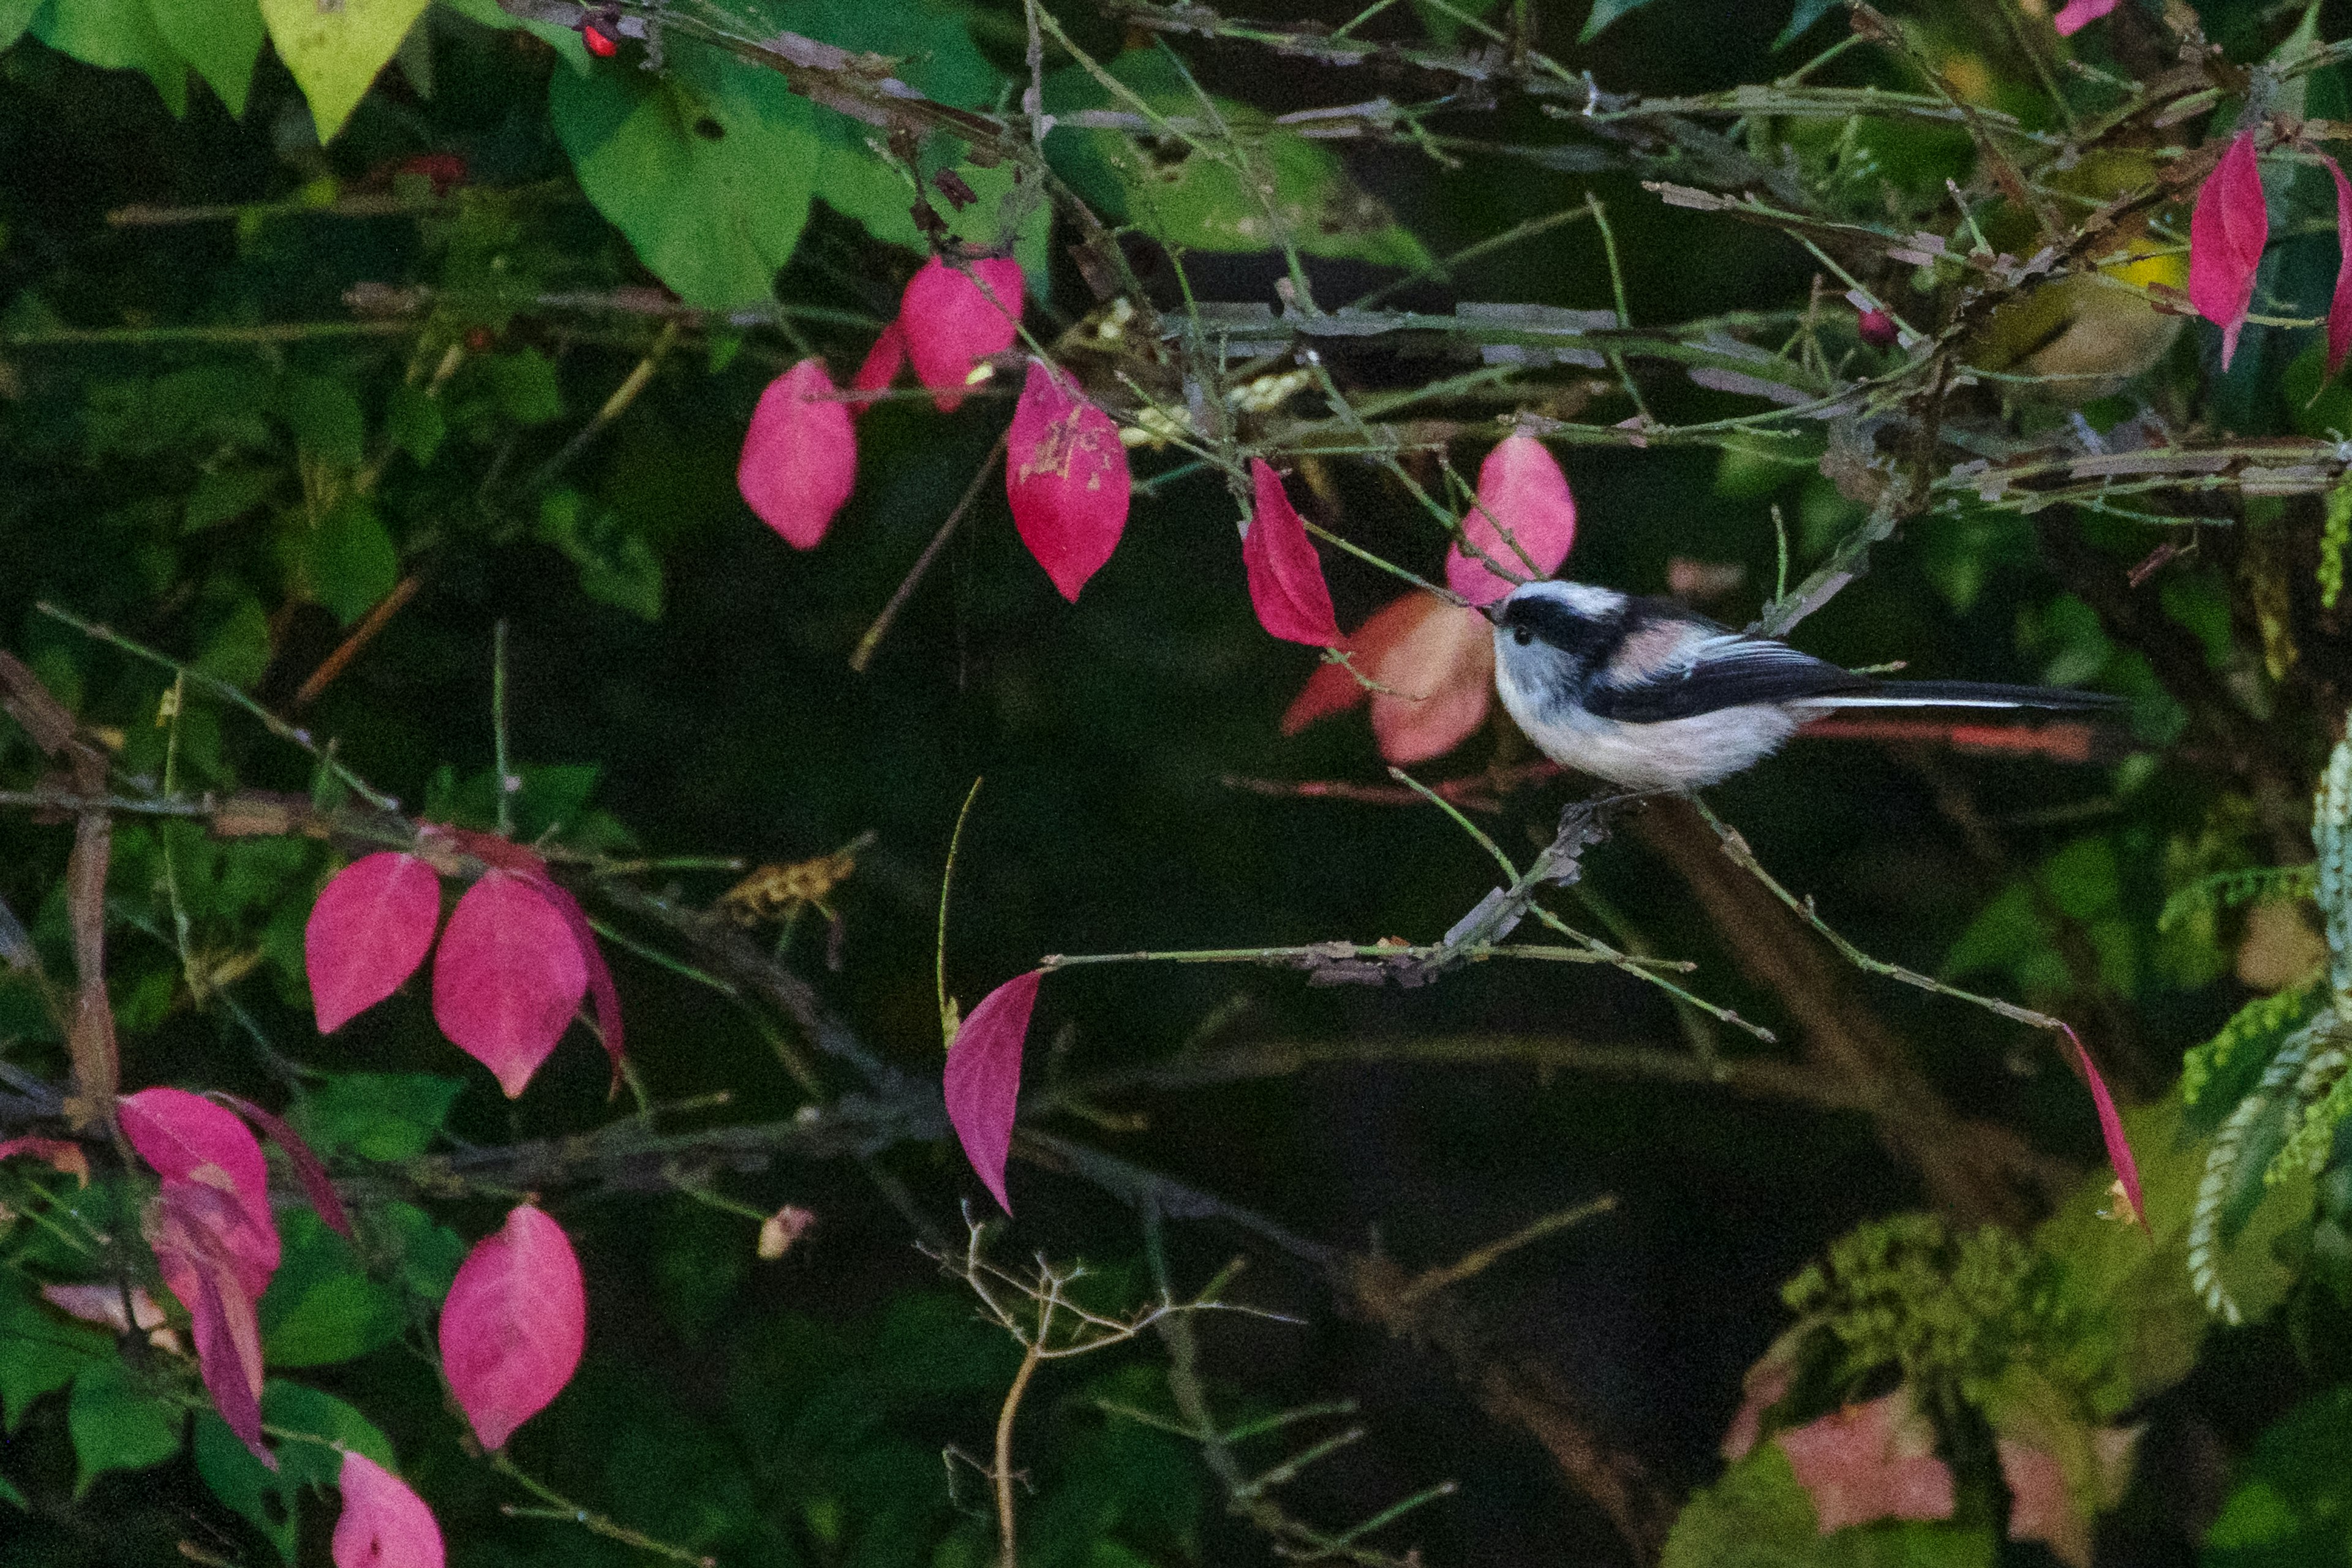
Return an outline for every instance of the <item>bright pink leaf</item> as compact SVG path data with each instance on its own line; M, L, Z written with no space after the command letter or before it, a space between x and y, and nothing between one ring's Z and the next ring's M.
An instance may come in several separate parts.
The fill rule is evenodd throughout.
M2062 1023L2060 1026L2073 1046L2093 1099L2107 1155L2131 1212L2128 1217L2147 1231L2141 1184L2136 1163L2117 1108L2102 1077L2074 1029Z
M281 1148L314 1210L329 1227L347 1238L356 1239L354 1230L322 1161L287 1122L257 1104L236 1096L221 1093L216 1098L236 1111Z
M1953 1471L1935 1454L1933 1431L1915 1409L1906 1386L1885 1396L1840 1410L1776 1436L1798 1481L1812 1499L1821 1534L1883 1519L1942 1520L1952 1517L1956 1501Z
M182 1182L217 1194L232 1211L209 1227L244 1263L248 1295L257 1298L279 1259L279 1244L268 1196L266 1161L255 1135L236 1114L199 1095L158 1086L122 1098L117 1104L118 1121L133 1149L171 1185Z
M1115 552L1129 514L1131 481L1125 450L1114 423L1044 363L1033 361L1008 431L1006 475L1008 500L1019 534L1066 599L1075 602L1085 584Z
M944 1089L948 1114L971 1164L998 1204L1011 1214L1004 1178L1016 1109L1024 1046L1043 973L1043 970L1029 972L1000 985L979 1003L959 1027L945 1067Z
M936 256L921 268L905 289L897 325L919 381L933 393L941 412L952 412L962 401L976 362L1010 350L1017 336L1016 326L1024 308L1024 278L1019 263L1012 258L981 258L953 268Z
M1262 627L1276 637L1309 646L1333 647L1343 643L1322 567L1303 520L1288 499L1280 479L1263 459L1251 459L1255 512L1242 544L1250 595Z
M194 1180L167 1179L145 1218L145 1234L166 1285L190 1313L200 1375L224 1422L263 1463L275 1470L278 1463L262 1443L258 1400L265 1374L255 1307L275 1264L276 1236L270 1236L270 1267L259 1268L249 1251L252 1235L232 1194Z
M356 1015L392 995L417 968L431 947L440 913L439 879L430 865L415 855L388 851L368 855L344 868L327 885L316 900L305 931L305 960L320 1032L331 1033Z
M767 386L754 409L739 462L739 490L754 513L794 548L807 550L818 543L854 488L856 464L856 443L849 412L821 358L812 357L800 361Z
M458 901L436 950L433 980L434 1016L447 1038L490 1068L509 1098L517 1098L553 1047L587 994L588 973L579 941L555 905L520 874L493 869L484 874Z
M1493 568L1458 542L1449 548L1445 563L1447 585L1475 605L1486 605L1506 596L1521 581L1547 576L1564 561L1572 544L1576 521L1575 504L1559 465L1546 447L1530 436L1514 434L1490 451L1482 464L1475 507L1464 518L1463 531L1468 542L1495 563Z
M429 1508L404 1481L362 1454L346 1449L338 1479L343 1507L332 1535L331 1554L335 1568L445 1568L445 1549L442 1535Z
M906 339L895 320L877 337L853 378L851 388L856 393L879 393L890 387L907 360ZM862 411L865 402L854 399L849 405L855 411Z
M598 1030L612 1063L614 1089L619 1087L624 1058L625 1035L616 987L584 911L571 892L543 874L524 878L542 894L563 920L572 934L586 970L589 990L594 1003Z
M79 1143L64 1140L28 1135L0 1142L0 1160L21 1154L42 1160L58 1173L76 1176L79 1184L86 1187L89 1178L89 1167L86 1152Z
M2240 132L2200 191L2191 216L2189 296L2201 315L2223 329L2222 367L2228 366L2250 310L2258 270L2268 238L2268 220L2252 132Z
M503 1227L478 1243L459 1268L444 1305L438 1336L444 1369L453 1393L486 1450L502 1447L515 1429L551 1402L573 1376L584 1345L585 1303L581 1268L572 1247L558 1222L527 1203L511 1211Z
M2339 266L2326 323L2326 371L2331 378L2338 373L2348 353L2352 353L2352 186L2340 165L2333 158L2325 160L2336 185L2337 200L2336 223L2339 244Z
M2061 36L2070 37L2085 26L2110 14L2120 0L2068 0L2053 19L2053 26Z

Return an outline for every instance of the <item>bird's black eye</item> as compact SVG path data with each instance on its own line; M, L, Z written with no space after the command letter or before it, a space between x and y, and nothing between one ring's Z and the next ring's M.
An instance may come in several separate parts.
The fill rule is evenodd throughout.
M1514 628L1512 635L1516 643L1522 647L1530 646L1535 639L1531 628L1522 626Z

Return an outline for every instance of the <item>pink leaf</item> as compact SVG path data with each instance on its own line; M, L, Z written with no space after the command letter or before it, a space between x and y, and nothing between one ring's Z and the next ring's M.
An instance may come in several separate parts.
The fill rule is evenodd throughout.
M1334 647L1342 643L1326 579L1303 520L1289 500L1279 478L1263 459L1251 459L1255 512L1242 544L1250 595L1260 624L1273 637L1309 646Z
M1011 1214L1004 1178L1016 1109L1023 1049L1044 971L1031 971L1002 984L983 998L962 1022L949 1054L943 1077L948 1115L970 1163L998 1204Z
M405 1483L361 1453L346 1449L338 1479L343 1507L332 1535L331 1554L335 1568L445 1568L445 1549L442 1535L429 1508Z
M1956 1502L1953 1472L1934 1452L1933 1431L1914 1408L1906 1384L1876 1400L1846 1407L1776 1436L1797 1479L1812 1499L1821 1534L1887 1518L1928 1521L1951 1518Z
M2148 1232L2137 1168L2117 1108L2103 1079L2073 1027L2061 1023L2060 1026L2074 1047L2091 1092L2107 1154L2130 1212L2129 1218Z
M570 891L543 874L526 878L558 912L573 936L586 971L589 990L595 1005L597 1027L612 1063L614 1089L619 1087L624 1058L625 1035L616 988L583 910Z
M1469 542L1494 563L1494 568L1458 542L1449 548L1445 563L1447 585L1475 605L1486 605L1506 596L1521 581L1547 576L1564 562L1573 542L1576 521L1575 504L1559 465L1544 446L1531 437L1515 434L1498 444L1483 461L1475 506L1463 521L1463 532Z
M2339 267L2326 322L2326 371L2332 379L2340 370L2348 352L2352 353L2352 184L2335 159L2326 160L2336 189L2337 202L2336 224L2339 245Z
M1390 763L1405 765L1444 754L1464 741L1482 724L1491 708L1494 658L1491 625L1477 611L1454 605L1418 591L1404 601L1419 612L1386 648L1363 659L1359 667L1382 689L1372 694L1370 723L1381 756Z
M353 1016L391 995L415 971L431 946L440 913L439 879L430 865L415 855L381 851L352 862L332 879L317 899L305 931L305 962L320 1033L332 1032Z
M453 1393L486 1450L502 1448L513 1431L552 1401L575 1373L584 1343L585 1301L580 1265L563 1228L542 1211L526 1203L511 1211L503 1227L478 1243L459 1268L444 1306L438 1337L444 1369Z
M888 389L906 363L907 348L903 333L894 320L877 337L852 379L852 391L858 393L879 393ZM863 411L865 400L853 400L849 405L856 411Z
M802 360L766 387L754 409L739 463L739 490L754 513L794 548L804 550L815 547L853 490L857 458L851 417L822 359L811 357Z
M1085 584L1115 551L1129 514L1130 478L1124 447L1111 420L1066 384L1064 377L1043 363L1033 361L1009 428L1006 473L1008 500L1019 534L1066 599L1075 602Z
M79 1144L68 1141L28 1135L0 1142L0 1159L23 1154L41 1159L58 1173L76 1176L79 1185L87 1187L89 1177L89 1167L86 1152Z
M145 1234L167 1286L190 1313L200 1374L224 1422L267 1467L278 1467L261 1441L258 1399L265 1375L255 1307L274 1266L275 1233L269 1268L257 1268L247 1249L252 1237L231 1195L197 1181L168 1179L146 1216Z
M2268 221L2252 132L2240 132L2201 188L2191 215L2189 296L2201 315L2223 329L2222 366L2226 371L2252 304L2255 280L2268 237Z
M447 1038L491 1069L509 1098L517 1097L554 1047L586 994L589 975L578 942L561 911L520 874L491 869L458 900L434 959L433 994L434 1016Z
M354 1229L322 1162L293 1129L281 1119L251 1101L224 1092L217 1097L277 1143L291 1165L306 1196L322 1221L331 1229L347 1238L355 1238Z
M163 1178L167 1194L174 1184L193 1185L215 1194L226 1209L208 1223L208 1228L245 1263L247 1294L257 1298L279 1259L279 1244L268 1198L266 1162L255 1135L234 1113L194 1093L162 1087L141 1090L118 1101L118 1121L133 1149Z
M2069 0L2053 18L2053 27L2063 37L2070 37L2092 21L2104 17L2115 9L2120 0Z
M914 276L904 293L898 325L919 382L932 391L940 412L952 412L962 401L976 362L1010 350L1017 336L1016 325L1024 309L1024 277L1018 261L1011 258L982 258L953 268L935 256Z

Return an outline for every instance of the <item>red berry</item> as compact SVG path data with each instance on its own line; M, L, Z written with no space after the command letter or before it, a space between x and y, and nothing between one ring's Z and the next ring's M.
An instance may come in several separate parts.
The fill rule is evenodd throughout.
M1876 348L1884 349L1895 346L1898 341L1898 331L1890 315L1883 310L1872 309L1861 313L1857 321L1857 331L1864 342Z
M603 58L612 58L617 51L617 40L593 25L583 25L582 29L583 38L591 54Z

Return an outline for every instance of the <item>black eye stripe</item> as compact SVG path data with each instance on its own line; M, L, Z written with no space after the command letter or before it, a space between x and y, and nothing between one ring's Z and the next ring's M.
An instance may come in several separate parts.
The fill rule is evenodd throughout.
M1595 616L1579 614L1550 597L1532 595L1513 598L1504 615L1520 646L1528 646L1535 638L1572 656L1586 659L1616 642L1622 636L1622 613Z

